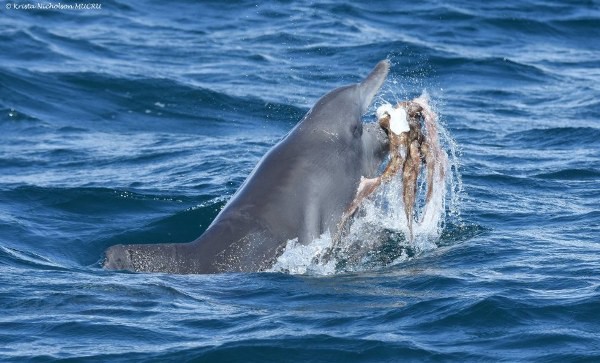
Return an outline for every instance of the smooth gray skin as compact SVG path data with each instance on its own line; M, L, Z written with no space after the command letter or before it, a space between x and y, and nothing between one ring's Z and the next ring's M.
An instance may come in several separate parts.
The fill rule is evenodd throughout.
M264 156L244 183L209 227L198 239L189 243L118 245L107 248L104 268L142 272L193 273L248 272L261 271L269 268L283 251L287 241L296 238L303 244L307 244L328 230L334 234L343 213L355 196L361 176L373 177L387 154L388 142L387 136L377 123L363 125L361 119L388 74L389 61L381 61L362 83L338 88L322 97L297 125Z

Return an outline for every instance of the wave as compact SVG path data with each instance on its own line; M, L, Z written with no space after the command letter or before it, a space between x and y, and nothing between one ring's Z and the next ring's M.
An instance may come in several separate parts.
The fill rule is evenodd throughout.
M13 268L30 269L57 270L66 271L70 268L61 265L41 255L28 251L23 251L16 249L7 247L0 245L0 265L9 266Z
M195 239L205 230L225 203L225 198L202 195L194 197L178 194L154 194L104 188L50 188L30 186L24 186L0 192L10 213L0 219L0 224L5 232L11 231L10 236L5 234L1 243L16 250L21 249L29 252L12 253L7 248L4 257L8 261L20 261L23 255L27 257L26 263L49 265L53 259L69 265L84 266L96 263L106 247L121 243L188 242ZM82 218L95 221L93 225L75 220ZM38 211L30 217L26 211L33 207ZM23 216L19 219L11 218L12 214ZM51 240L56 240L52 246L47 245Z
M543 129L533 129L510 133L503 138L512 144L525 144L531 148L535 147L552 148L565 148L574 147L578 148L585 147L597 147L600 143L600 129L588 127L554 127Z
M56 51L51 42L34 35L37 30L41 30L41 27L33 30L20 30L16 29L12 30L7 30L0 32L0 59L2 59L4 67L22 67L29 64L34 64L41 61L50 62L67 62L70 58Z
M176 80L160 78L119 77L112 75L93 72L62 72L58 73L0 69L1 103L0 125L10 122L15 131L31 130L37 127L44 131L50 123L62 128L70 127L118 130L132 130L139 129L175 132L189 129L188 122L197 125L199 131L224 134L240 128L253 132L258 124L281 131L299 120L307 110L290 104L267 101L254 96L234 96L221 92L181 83ZM56 103L56 96L50 95L60 95L61 102ZM61 117L66 114L70 115L70 120ZM30 121L26 125L21 121ZM244 111L241 119L240 110Z
M545 179L570 180L575 180L596 179L600 178L600 171L593 169L565 169L556 171L553 172L536 174L531 177Z

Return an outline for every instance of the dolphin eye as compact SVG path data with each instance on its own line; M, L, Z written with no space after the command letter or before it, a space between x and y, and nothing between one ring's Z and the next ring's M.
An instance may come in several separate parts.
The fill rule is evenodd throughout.
M362 122L360 122L352 126L352 132L355 137L359 137L362 136L363 131L363 127Z

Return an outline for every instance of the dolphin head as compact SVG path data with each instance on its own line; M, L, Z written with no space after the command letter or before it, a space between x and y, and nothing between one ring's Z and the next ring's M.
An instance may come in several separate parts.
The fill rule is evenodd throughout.
M389 60L381 60L366 78L359 83L345 86L336 89L328 93L319 99L310 111L306 115L300 124L304 127L308 127L316 129L320 129L343 136L345 131L356 134L362 123L361 119L369 107L374 97L377 93L384 82L389 71L390 65Z
M376 123L363 125L362 117L368 109L373 99L386 79L390 66L388 59L379 62L366 78L359 83L338 88L323 96L307 114L299 126L303 128L307 127L312 130L321 131L324 138L335 138L336 145L344 152L359 154L361 171L363 176L372 177L375 173L387 154L388 140L387 133Z
M386 79L390 68L389 60L381 60L364 80L359 83L341 87L334 90L323 96L307 114L300 124L301 129L307 127L313 130L323 131L324 138L335 137L338 147L346 152L358 153L361 160L361 172L363 176L373 177L386 155L389 141L387 134L377 122L363 125L362 117L368 109L373 99Z
M353 139L362 135L362 117L368 109L374 97L377 93L384 82L389 71L390 65L389 60L381 60L365 79L359 83L345 86L336 89L321 97L306 115L299 126L302 128L306 127L312 129L325 131L335 135L350 143L355 143Z

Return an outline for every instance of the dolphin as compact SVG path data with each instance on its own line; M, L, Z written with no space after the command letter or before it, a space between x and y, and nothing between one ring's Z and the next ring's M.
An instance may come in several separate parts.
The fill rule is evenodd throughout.
M373 178L387 155L388 136L378 123L363 124L362 118L385 80L390 68L389 60L382 60L362 82L338 88L322 96L294 128L266 153L242 185L203 234L194 241L186 243L140 244L117 245L107 248L103 268L114 270L127 270L137 272L159 272L185 274L195 273L252 272L263 271L271 267L286 246L287 241L297 238L299 243L306 244L328 231L334 235L344 212L355 197L362 177Z

